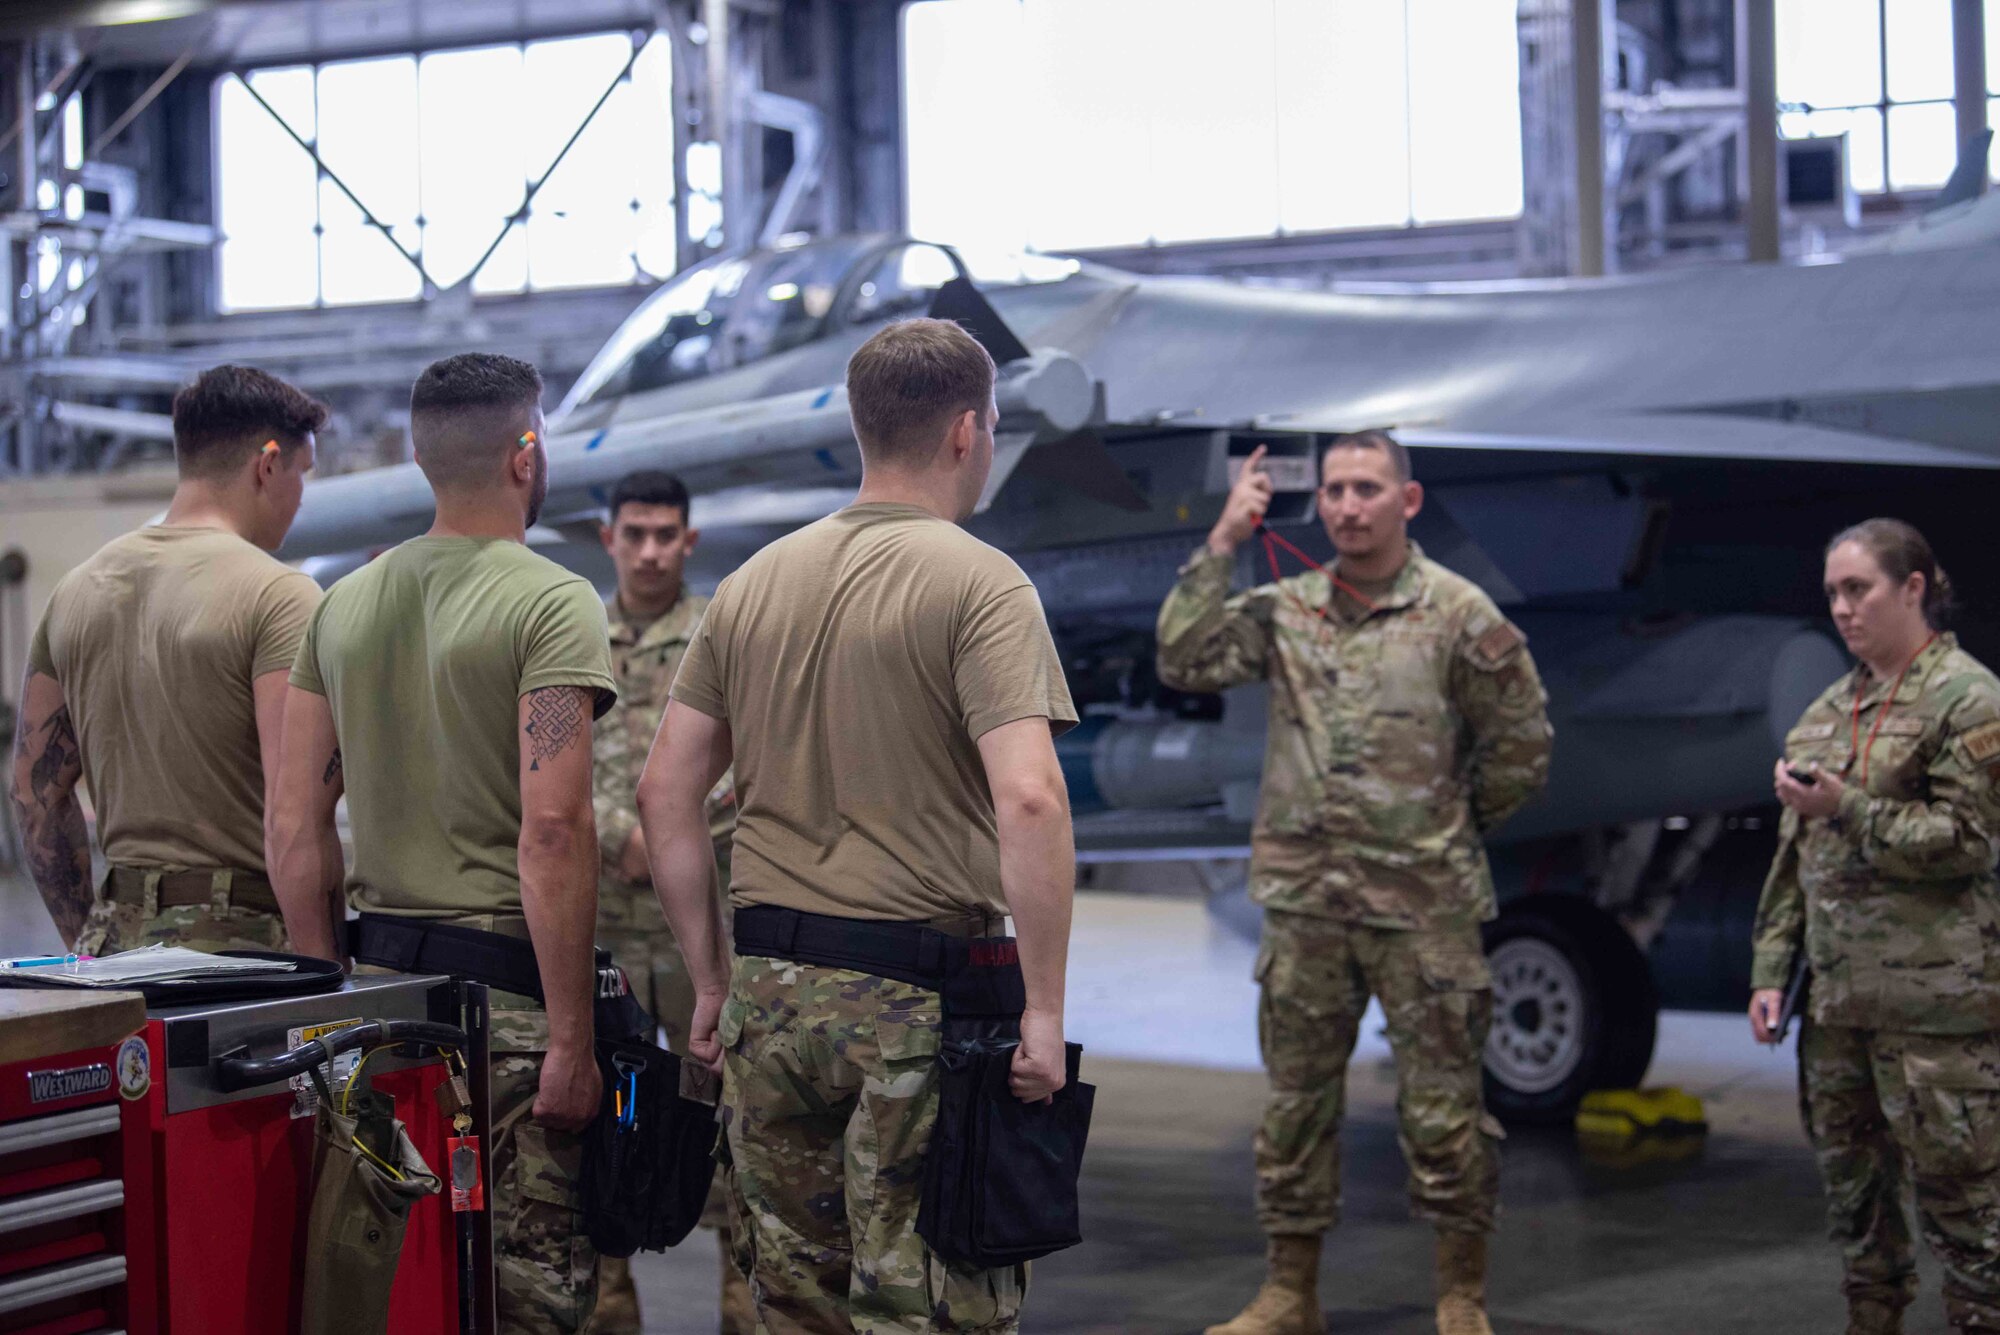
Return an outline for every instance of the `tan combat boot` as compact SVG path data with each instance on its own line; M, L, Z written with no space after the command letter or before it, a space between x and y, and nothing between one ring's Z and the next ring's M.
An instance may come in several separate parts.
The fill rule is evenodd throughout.
M1248 1306L1230 1322L1206 1328L1205 1335L1325 1335L1317 1289L1322 1235L1272 1235L1268 1243L1267 1278Z
M1439 1335L1494 1335L1485 1313L1484 1292L1487 1263L1487 1236L1482 1233L1439 1231L1437 1240L1436 1263L1438 1292L1437 1325Z
M588 1335L639 1335L643 1328L635 1286L627 1258L600 1257L598 1280L598 1298L592 1318L586 1328Z
M735 1266L728 1240L724 1234L721 1249L720 1335L756 1335L758 1327L756 1311L749 1283Z
M1849 1298L1847 1335L1903 1335L1902 1308L1868 1298Z

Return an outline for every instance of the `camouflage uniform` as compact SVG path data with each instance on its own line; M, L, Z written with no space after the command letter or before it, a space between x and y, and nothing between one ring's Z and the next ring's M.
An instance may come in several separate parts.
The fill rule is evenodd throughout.
M651 884L627 881L618 870L627 843L639 826L636 797L639 779L665 709L675 673L710 600L683 589L671 610L648 624L631 619L616 596L605 602L618 701L593 730L593 795L600 850L597 940L626 972L642 1005L664 1029L669 1049L684 1054L695 1002L693 982ZM626 1259L605 1257L600 1266L600 1299L592 1335L641 1330L636 1289ZM726 887L734 819L733 780L726 773L710 799L709 808L721 883ZM719 1177L701 1221L720 1230L728 1221Z
M545 1055L544 1051L495 1052L489 1068L494 1131L488 1166L488 1182L492 1185L495 1279L505 1335L537 1335L583 1331L595 1308L598 1257L582 1224L579 1189L583 1141L580 1134L544 1129L531 1117ZM496 1047L506 1021L496 1009L494 1031Z
M1787 810L1756 923L1753 988L1782 988L1802 944L1812 971L1809 1018L1800 1037L1800 1104L1828 1192L1831 1235L1844 1251L1848 1297L1903 1308L1916 1290L1915 1260L1900 1197L1911 1182L1925 1239L1944 1264L1946 1314L1960 1328L2000 1331L2000 883L1995 876L2000 794L2000 681L1945 635L1918 654L1891 703L1887 684L1860 666L1823 693L1787 737L1786 758L1840 773L1848 786L1835 817L1808 821ZM1856 733L1869 754L1863 782Z
M606 603L619 701L593 731L594 802L600 849L598 940L626 970L643 1005L666 1030L669 1048L683 1053L694 1006L693 984L651 884L627 881L617 872L625 847L639 824L635 799L639 778L666 707L673 679L709 600L683 591L672 609L648 625L631 620L615 597ZM708 803L722 885L726 887L734 808L732 779L726 774Z
M938 993L899 981L768 958L738 957L717 1032L725 1050L724 1118L728 1153L733 1158L738 1264L754 1273L762 1328L771 1335L850 1330L862 1335L896 1332L1015 1332L1028 1267L982 1270L950 1265L929 1252L915 1232L926 1150L936 1115L941 1013ZM849 1220L867 1220L867 1232L851 1236Z
M1489 1232L1496 1208L1498 1125L1482 1108L1481 1055L1490 1021L1492 995L1478 930L1496 908L1481 836L1531 798L1545 780L1550 744L1545 697L1522 635L1473 584L1430 561L1412 542L1410 558L1371 609L1334 595L1329 577L1317 570L1229 597L1233 559L1198 550L1160 611L1159 676L1181 690L1214 691L1264 678L1271 682L1268 750L1252 843L1251 896L1267 910L1256 975L1260 985L1260 1044L1273 1087L1256 1144L1259 1216L1267 1234L1318 1234L1337 1222L1344 1070L1369 993L1382 1000L1400 1075L1399 1120L1414 1213L1448 1230Z

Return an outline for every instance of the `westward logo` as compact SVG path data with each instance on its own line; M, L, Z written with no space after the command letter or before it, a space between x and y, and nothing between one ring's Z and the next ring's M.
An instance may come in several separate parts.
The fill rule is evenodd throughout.
M98 1064L51 1071L27 1072L31 1104L62 1100L108 1091L112 1084L112 1073L108 1064Z

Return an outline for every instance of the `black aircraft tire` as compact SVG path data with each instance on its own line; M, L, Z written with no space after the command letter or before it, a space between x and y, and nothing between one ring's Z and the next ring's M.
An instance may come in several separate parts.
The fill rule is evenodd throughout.
M1627 933L1608 915L1580 897L1537 894L1510 904L1485 930L1486 952L1494 974L1495 1019L1486 1050L1484 1087L1488 1107L1503 1121L1521 1126L1568 1123L1583 1095L1592 1090L1636 1087L1645 1076L1656 1041L1658 1002L1649 964Z

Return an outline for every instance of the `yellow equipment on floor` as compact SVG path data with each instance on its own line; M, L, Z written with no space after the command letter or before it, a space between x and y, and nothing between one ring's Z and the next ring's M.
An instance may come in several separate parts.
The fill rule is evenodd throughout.
M1579 1136L1617 1138L1649 1134L1701 1134L1707 1129L1702 1100L1676 1087L1592 1091L1583 1097L1574 1123Z

